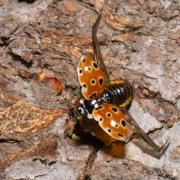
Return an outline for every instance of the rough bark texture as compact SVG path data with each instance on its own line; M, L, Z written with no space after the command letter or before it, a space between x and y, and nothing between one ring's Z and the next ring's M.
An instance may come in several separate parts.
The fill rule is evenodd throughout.
M179 16L179 5L177 0L156 1L150 0L145 1L139 0L46 0L0 0L0 179L6 180L13 179L47 179L51 180L64 179L132 179L176 179L180 178L180 88L180 53L179 49L180 41L180 30L178 24ZM76 74L76 67L80 56L86 52L92 52L91 35L91 28L97 17L98 13L102 13L103 19L99 27L98 35L104 60L109 72L111 79L123 78L131 82L136 91L135 98L130 109L132 115L144 130L149 133L159 145L169 138L171 143L164 155L158 160L143 152L136 141L132 141L125 146L125 158L119 158L112 156L111 149L102 148L102 144L91 137L83 135L83 142L79 143L73 140L68 136L76 123L76 118L72 116L71 109L73 98L80 95L79 87ZM43 72L49 76L57 78L62 85L62 94L57 93L49 80L42 81L37 78L38 72Z

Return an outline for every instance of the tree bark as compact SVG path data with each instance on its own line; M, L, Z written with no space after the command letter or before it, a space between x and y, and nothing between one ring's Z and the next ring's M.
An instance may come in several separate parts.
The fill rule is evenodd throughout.
M0 0L0 179L6 180L11 179L95 179L132 179L178 179L180 175L180 121L180 71L179 48L179 28L178 24L179 16L178 1L140 1L136 0L130 1L123 0L119 1L113 0L106 1L98 0L44 0L22 1ZM129 111L142 128L160 145L169 138L171 143L163 156L157 159L144 152L138 139L133 140L126 145L121 147L115 145L108 148L103 146L103 143L97 140L88 134L82 133L81 142L75 141L71 138L72 131L80 131L77 127L77 123L72 111L74 100L81 96L76 70L80 56L88 52L93 52L91 32L97 17L101 12L102 18L98 32L98 37L103 58L111 79L125 79L134 86L135 96ZM119 153L122 147L124 152L123 157L114 157L113 149Z

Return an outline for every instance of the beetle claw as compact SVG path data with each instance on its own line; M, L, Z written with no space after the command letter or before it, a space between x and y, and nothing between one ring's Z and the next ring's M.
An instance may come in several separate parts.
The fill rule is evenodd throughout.
M169 137L164 144L159 148L159 157L163 156L162 155L163 153L164 155L164 153L168 147L170 143Z

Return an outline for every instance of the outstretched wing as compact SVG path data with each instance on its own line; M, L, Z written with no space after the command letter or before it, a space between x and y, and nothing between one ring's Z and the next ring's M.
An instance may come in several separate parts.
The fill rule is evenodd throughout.
M93 50L94 54L89 54L82 56L79 62L77 70L78 74L78 78L81 88L82 94L84 97L84 98L88 100L99 97L102 93L107 85L110 85L109 75L108 74L104 63L102 57L100 49L97 38L97 30L101 19L101 15L99 15L95 23L92 28L92 40Z
M102 104L98 107L94 109L93 110L92 115L93 113L93 118L97 121L100 127L109 135L115 139L122 141L126 141L127 140L132 136L133 132L130 125L127 122L123 114L116 105L114 105L107 103L103 103L105 104Z
M105 88L105 75L104 73L96 62L95 63L94 57L92 54L89 54L82 56L79 62L77 70L79 83L80 83L82 95L83 95L85 99L90 100L90 99L99 97L101 95Z

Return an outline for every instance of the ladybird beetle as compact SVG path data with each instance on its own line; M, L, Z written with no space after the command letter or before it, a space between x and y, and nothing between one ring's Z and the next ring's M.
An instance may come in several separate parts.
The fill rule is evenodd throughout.
M169 144L168 139L162 147L157 146L151 138L143 131L132 117L128 111L128 107L129 107L133 99L134 91L131 85L124 80L123 79L110 81L110 79L105 66L97 39L97 31L101 18L100 14L92 28L92 36L93 54L89 54L83 55L80 59L77 69L78 78L81 89L82 97L79 102L75 110L76 117L84 123L87 131L89 131L95 136L104 142L108 145L118 140L125 143L129 141L134 134L139 136L155 150L159 158L167 148ZM106 140L108 136L109 140Z

